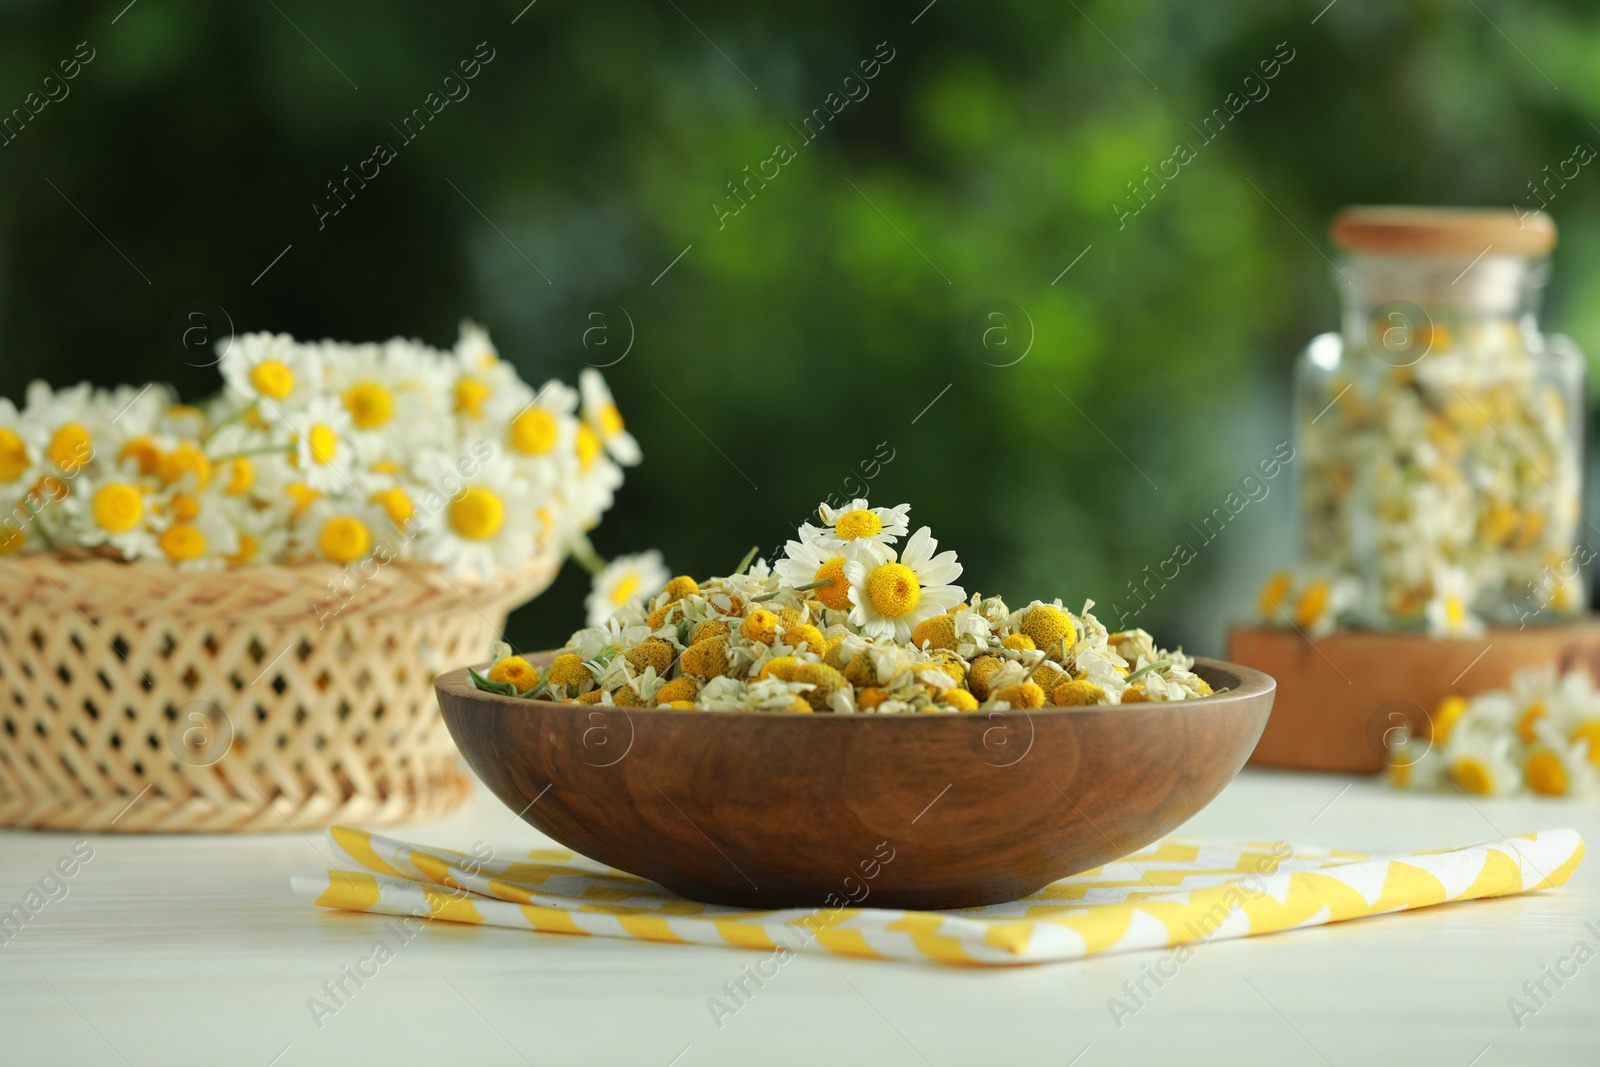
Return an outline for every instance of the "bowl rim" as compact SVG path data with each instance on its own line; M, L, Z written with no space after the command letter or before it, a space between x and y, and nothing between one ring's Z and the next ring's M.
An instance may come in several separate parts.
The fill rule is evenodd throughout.
M744 710L722 711L652 707L633 707L538 700L487 692L473 687L467 670L485 671L490 664L471 664L440 674L434 680L435 690L528 711L563 708L579 712L640 712L655 716L680 717L731 716L757 718L764 720L827 721L831 720L888 722L897 721L987 720L992 716L1030 717L1034 715L1117 713L1145 714L1226 706L1247 702L1276 691L1276 679L1263 672L1243 665L1205 657L1194 657L1194 666L1234 675L1240 682L1225 693L1178 701L1158 701L1128 705L1095 705L1083 707L1055 707L962 713L869 715L798 714L785 712ZM521 654L531 660L555 656L554 649L541 652Z

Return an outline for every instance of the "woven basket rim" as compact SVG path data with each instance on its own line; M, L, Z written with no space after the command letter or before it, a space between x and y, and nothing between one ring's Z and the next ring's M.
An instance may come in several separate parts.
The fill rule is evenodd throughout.
M63 599L80 611L154 617L165 615L214 615L247 612L282 618L317 613L319 603L344 615L397 609L422 613L462 601L488 612L506 610L546 587L563 560L556 549L543 549L514 571L500 571L485 578L478 575L452 577L438 564L400 559L367 572L328 563L269 564L187 571L153 560L124 561L102 557L75 557L54 553L38 553L0 559L0 607L12 610L39 603L64 607Z

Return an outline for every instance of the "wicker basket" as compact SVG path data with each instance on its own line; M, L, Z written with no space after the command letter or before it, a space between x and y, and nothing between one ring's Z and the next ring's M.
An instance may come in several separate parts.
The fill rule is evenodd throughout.
M543 591L560 565L552 554L495 583L453 581L436 568L396 562L365 580L331 566L265 567L188 573L162 565L31 556L0 562L0 826L100 831L277 831L349 821L384 823L438 815L463 799L468 786L431 689L437 673L482 658L511 608ZM331 598L328 581L344 592Z

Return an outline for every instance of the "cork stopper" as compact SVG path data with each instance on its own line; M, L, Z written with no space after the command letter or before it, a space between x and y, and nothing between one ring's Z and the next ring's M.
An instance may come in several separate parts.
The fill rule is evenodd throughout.
M1333 219L1329 231L1334 243L1345 250L1395 256L1469 258L1485 254L1508 256L1540 257L1546 255L1556 243L1556 228L1550 216L1540 211L1519 212L1512 210L1401 206L1353 206L1342 209Z

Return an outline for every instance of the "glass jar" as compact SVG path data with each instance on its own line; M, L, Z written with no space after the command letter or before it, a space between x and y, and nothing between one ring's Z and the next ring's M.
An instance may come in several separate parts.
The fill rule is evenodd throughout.
M1332 237L1343 253L1333 276L1343 299L1342 332L1315 337L1297 362L1294 395L1303 560L1316 582L1347 591L1339 623L1388 630L1426 630L1443 635L1476 633L1485 622L1517 626L1568 619L1586 607L1582 569L1590 554L1580 538L1585 400L1583 355L1568 338L1541 334L1536 315L1556 230L1542 213L1406 208L1349 208L1333 220Z

